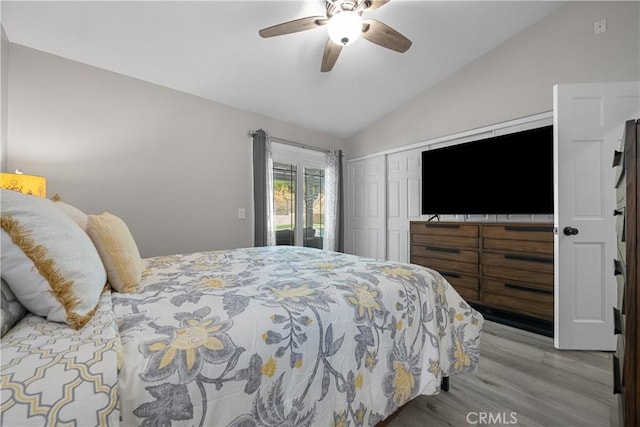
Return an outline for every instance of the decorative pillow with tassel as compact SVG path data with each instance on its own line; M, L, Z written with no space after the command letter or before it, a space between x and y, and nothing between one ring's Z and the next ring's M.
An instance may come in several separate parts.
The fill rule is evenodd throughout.
M66 323L75 329L80 329L89 321L94 314L102 291L106 283L106 272L99 255L89 236L66 214L47 199L23 194L9 190L0 190L0 205L2 233L1 274L17 298L29 311L53 321Z

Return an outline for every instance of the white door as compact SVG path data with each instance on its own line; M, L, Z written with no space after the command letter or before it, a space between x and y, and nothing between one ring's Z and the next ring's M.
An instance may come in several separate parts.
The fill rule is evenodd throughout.
M362 256L385 260L386 256L386 163L384 154L375 157L354 161L348 163L348 223L346 247L346 252Z
M409 263L409 221L421 219L421 155L422 149L397 152L387 156L387 260Z
M623 83L563 84L554 86L554 142L555 228L555 320L555 347L561 349L592 350L615 350L613 314L617 291L612 262L616 256L614 211L615 205L614 173L612 162L614 150L619 149L625 120L637 118L640 111L639 82L621 82Z

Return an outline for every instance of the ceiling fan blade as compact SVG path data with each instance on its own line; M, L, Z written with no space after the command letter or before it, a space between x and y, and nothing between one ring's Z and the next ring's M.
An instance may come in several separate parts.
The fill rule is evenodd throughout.
M385 24L376 20L371 19L363 20L363 26L362 37L369 41L389 49L402 53L408 50L413 42L397 31Z
M308 17L302 18L286 22L262 29L259 31L259 35L264 38L272 37L309 30L313 29L326 24L329 20L323 16L310 16Z
M369 10L374 10L379 8L389 2L391 0L367 0L365 3L370 5L366 8Z
M321 72L326 72L331 71L337 60L340 53L342 49L342 46L334 43L329 39L325 47L321 67Z

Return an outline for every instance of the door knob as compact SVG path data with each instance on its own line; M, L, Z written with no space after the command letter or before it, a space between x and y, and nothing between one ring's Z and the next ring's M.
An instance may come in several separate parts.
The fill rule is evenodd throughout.
M569 236L573 235L577 235L579 232L580 231L576 228L571 227L569 226L565 226L563 230L564 235Z

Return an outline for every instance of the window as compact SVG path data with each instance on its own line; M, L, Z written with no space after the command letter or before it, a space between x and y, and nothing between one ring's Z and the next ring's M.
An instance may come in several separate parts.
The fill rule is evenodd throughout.
M325 153L299 148L273 142L272 150L273 154L273 202L275 214L275 229L276 245L294 245L319 248L323 248L323 241L325 225L324 198L325 181L324 176L324 169Z

